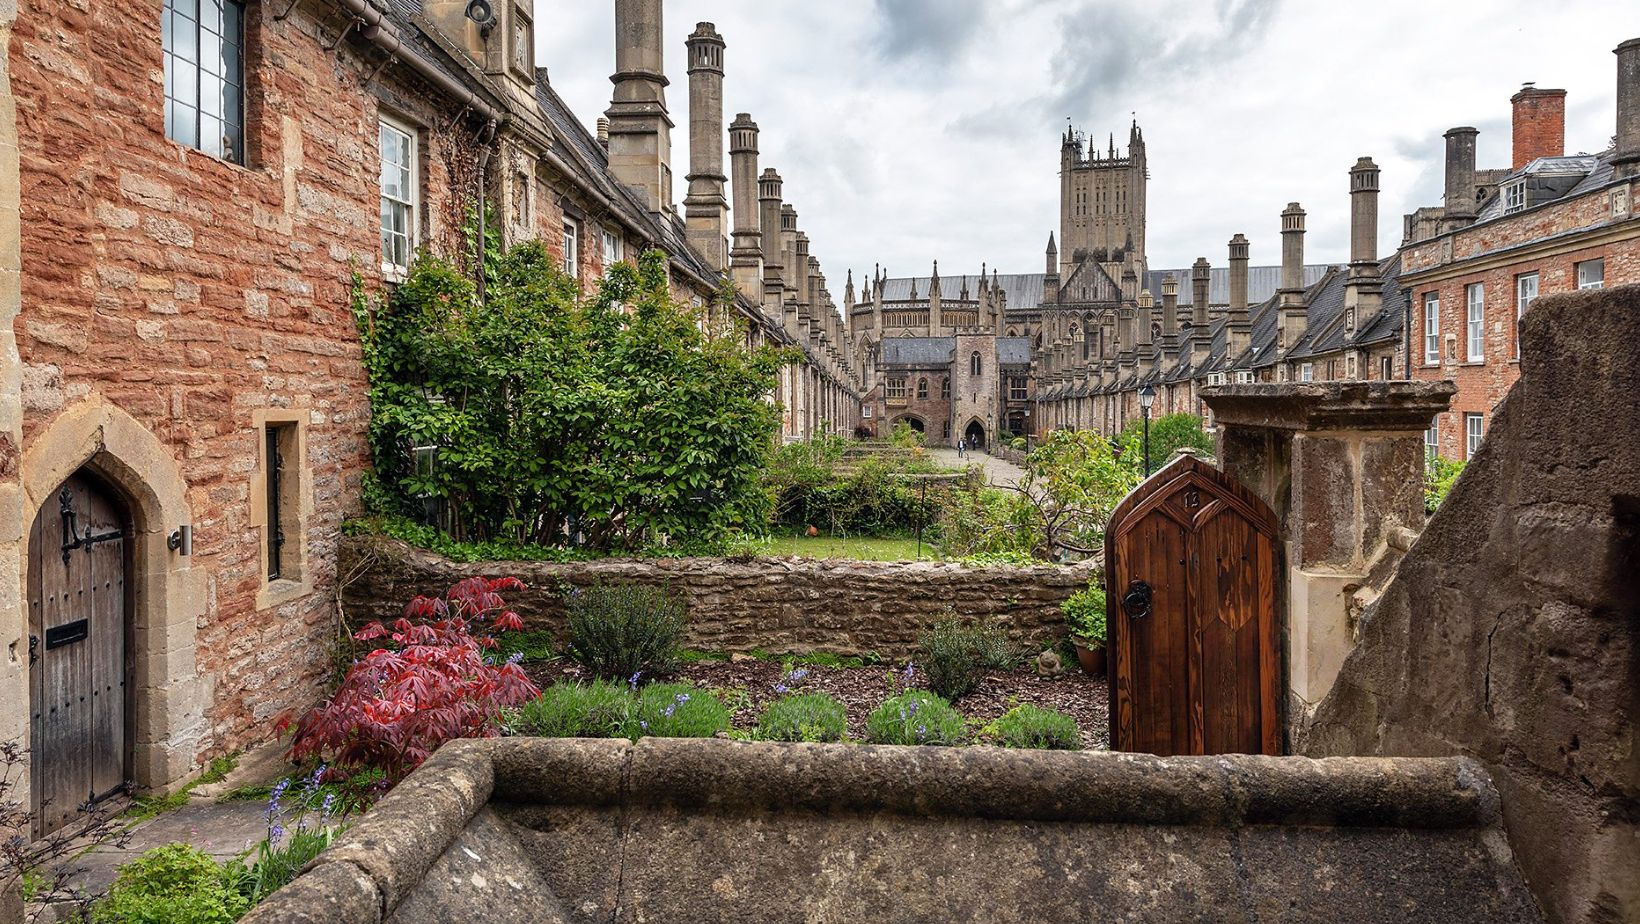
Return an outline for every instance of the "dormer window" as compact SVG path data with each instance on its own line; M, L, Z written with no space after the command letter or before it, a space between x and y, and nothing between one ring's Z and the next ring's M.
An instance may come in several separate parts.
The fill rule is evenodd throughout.
M1505 214L1510 214L1524 210L1527 206L1525 183L1524 178L1505 184L1502 189Z

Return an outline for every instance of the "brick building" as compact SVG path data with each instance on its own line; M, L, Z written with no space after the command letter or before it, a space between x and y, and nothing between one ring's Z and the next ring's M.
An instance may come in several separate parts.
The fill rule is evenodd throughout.
M533 3L521 0L486 8L455 0L169 0L150 6L37 0L0 19L0 301L8 321L0 338L0 739L29 744L35 802L52 804L46 826L130 780L148 791L173 787L206 759L266 738L277 720L311 704L331 671L336 543L342 519L358 511L369 408L348 291L355 271L370 285L396 281L419 249L457 252L463 224L482 198L508 242L539 237L589 286L612 261L663 248L678 295L707 301L736 262L756 261L757 274L734 303L752 339L801 349L782 386L788 437L853 426L859 386L816 263L802 305L776 264L764 286L763 247L741 227L758 216L739 196L757 181L737 143L735 249L731 254L721 109L725 41L706 23L688 41L692 118L689 188L681 210L673 201L659 0L618 0L616 76L607 132L591 133L567 110L534 60Z

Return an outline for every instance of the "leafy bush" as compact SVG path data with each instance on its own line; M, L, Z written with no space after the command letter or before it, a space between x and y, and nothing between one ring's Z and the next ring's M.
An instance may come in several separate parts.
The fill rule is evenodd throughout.
M871 743L880 744L956 746L964 743L968 735L965 720L946 700L931 692L922 690L908 690L890 698L876 708L867 718L867 738Z
M391 630L375 622L354 635L360 641L382 640L384 644L353 665L335 694L299 721L290 754L294 763L325 762L345 773L374 769L382 772L388 786L396 783L450 739L496 736L504 707L524 704L539 693L516 663L491 664L486 654L498 645L493 636L473 634L469 626L488 621L493 632L517 631L523 623L517 614L507 609L498 592L524 588L516 578L471 578L454 585L444 597L416 597ZM437 622L419 621L434 616Z
M1019 651L1002 629L947 618L920 637L919 644L921 661L928 676L930 688L943 697L954 701L976 689L987 669L1011 669L1019 660Z
M251 901L238 891L229 873L208 855L188 845L178 843L151 849L122 867L106 899L94 906L92 924L231 924L247 911Z
M507 728L513 735L558 738L611 738L624 736L632 703L630 688L626 684L598 679L589 684L559 683L547 688L541 696L527 703L511 714Z
M651 684L640 691L628 733L634 739L644 736L666 738L710 738L729 729L731 718L729 712L715 696L687 684Z
M443 504L442 525L456 539L633 552L670 539L714 540L733 530L763 530L769 512L759 473L779 428L780 409L767 400L791 354L774 348L749 348L743 330L728 322L729 289L711 308L695 308L672 297L665 255L656 250L610 268L594 294L587 297L540 242L531 240L495 256L482 301L472 280L452 263L430 254L418 257L402 285L372 296L357 282L352 305L370 381L370 439L380 490L371 493L381 512L425 518L429 498Z
M923 487L906 478L929 468L927 460L866 458L849 468L841 467L841 450L835 448L836 437L824 437L805 443L796 443L778 450L764 478L773 502L773 524L798 529L814 526L834 535L899 536L933 525L939 514L942 498L955 488L944 481Z
M769 703L759 721L756 736L759 740L793 742L841 742L847 734L847 719L845 707L833 697L822 693L789 696Z
M889 442L894 446L900 448L921 448L925 443L925 434L912 427L908 422L902 421L894 425L888 436Z
M1045 710L1028 704L1015 707L985 727L980 734L982 738L1008 748L1066 750L1077 750L1081 748L1081 738L1077 724L1070 716L1051 710Z
M1096 580L1086 588L1075 593L1061 604L1061 612L1065 616L1071 637L1083 641L1084 647L1093 648L1104 647L1107 635L1107 598L1103 588Z
M1179 450L1188 448L1204 456L1211 456L1214 450L1212 437L1206 432L1201 418L1187 413L1176 413L1163 416L1150 422L1149 437L1151 472L1158 470ZM1121 459L1137 477L1142 475L1144 463L1144 422L1143 417L1130 420L1116 439L1121 448Z
M1026 500L1013 492L989 487L981 487L972 491L959 491L943 496L936 541L945 555L979 564L1006 564L1037 563L1043 560L1037 553L1045 544L1039 520Z
M571 589L567 599L568 657L600 678L623 680L666 673L675 666L679 640L687 621L686 606L682 599L666 589L623 583Z
M1432 516L1443 502L1468 464L1463 460L1448 460L1431 454L1426 461L1424 485L1424 492L1426 512Z

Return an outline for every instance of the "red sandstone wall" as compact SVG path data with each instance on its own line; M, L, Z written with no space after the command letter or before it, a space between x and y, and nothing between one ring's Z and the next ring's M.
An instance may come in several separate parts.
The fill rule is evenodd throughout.
M208 572L208 603L199 625L197 667L215 682L204 750L217 754L267 735L274 716L312 702L327 671L337 526L357 508L359 475L368 463L366 386L347 300L349 275L356 266L373 282L378 274L377 107L345 42L337 52L324 52L304 7L279 24L259 2L247 14L248 166L225 163L167 140L164 135L160 4L24 0L10 50L21 140L23 301L16 329L24 370L25 441L33 442L61 409L96 391L139 420L172 449L187 482L195 529L195 564ZM262 530L250 527L250 486L259 455L252 411L266 407L306 409L314 507L308 541L315 591L304 599L259 613ZM445 178L439 150L423 150L429 238L437 239ZM379 78L373 86L401 115L443 128L451 120Z

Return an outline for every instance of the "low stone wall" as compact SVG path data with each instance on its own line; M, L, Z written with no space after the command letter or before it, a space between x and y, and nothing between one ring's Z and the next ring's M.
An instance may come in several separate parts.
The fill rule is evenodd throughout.
M996 458L1017 466L1024 467L1027 456L1027 453L1023 450L1001 445L1000 443L994 443L984 451Z
M1060 604L1100 573L1094 566L970 567L951 563L820 561L789 558L604 560L575 563L514 562L458 564L397 541L373 537L351 537L343 541L341 575L354 575L342 592L343 611L350 626L399 616L405 603L418 594L436 593L467 577L513 575L524 581L529 590L507 596L529 625L562 633L566 588L622 581L670 588L686 598L691 619L684 644L692 649L724 652L829 653L902 659L915 653L919 633L950 614L1005 626L1020 641L1045 648L1066 634Z
M1497 830L1498 797L1483 769L1469 760L1302 759L1253 757L1165 758L1126 754L645 739L638 742L506 739L450 743L360 820L298 878L245 917L245 924L431 924L452 921L528 924L645 921L660 924L798 924L809 920L929 924L957 920L1070 924L1096 919L1135 922L1222 921L1538 924L1542 922Z

